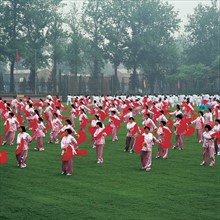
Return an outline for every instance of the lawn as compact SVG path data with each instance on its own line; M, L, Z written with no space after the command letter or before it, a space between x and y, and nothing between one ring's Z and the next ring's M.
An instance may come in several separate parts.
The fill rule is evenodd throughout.
M27 163L27 169L21 169L16 166L15 151L15 146L1 146L0 150L6 149L9 157L7 164L3 165L0 164L0 220L8 220L6 219L19 220L69 219L110 220L114 219L145 220L176 219L211 220L220 219L220 156L216 156L216 163L214 167L205 166L201 167L200 164L202 160L202 149L201 144L197 143L195 135L185 138L185 149L182 151L169 149L169 157L167 160L159 159L155 159L157 148L156 144L153 151L152 170L148 172L140 170L140 155L127 153L123 152L126 132L124 123L118 133L119 141L113 142L107 136L104 151L104 164L97 164L95 151L90 144L84 143L80 145L80 149L86 149L90 152L87 156L75 157L74 176L65 176L61 175L60 145L45 144L45 151L41 152L34 152L35 142L31 143ZM0 129L1 135L3 132L2 125ZM45 143L48 141L48 134L45 139Z

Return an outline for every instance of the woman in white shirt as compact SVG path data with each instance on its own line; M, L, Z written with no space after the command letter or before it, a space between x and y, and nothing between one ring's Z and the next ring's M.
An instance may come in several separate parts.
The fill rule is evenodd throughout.
M73 155L76 154L76 149L78 148L78 144L76 140L71 134L72 133L71 129L66 129L65 131L65 135L62 139L61 144L61 148L62 152L61 155L64 156L64 154L67 154L71 156L67 159L63 159L62 157L62 174L71 175L73 174L74 161L73 157L74 159Z
M152 147L154 142L158 142L159 144L159 141L154 137L152 133L150 133L150 128L146 126L144 129L144 133L143 135L144 137L144 141L142 145L141 155L140 153L141 159L142 169L146 169L144 170L149 171L151 170L152 152Z
M24 126L21 126L19 129L20 133L17 136L17 144L16 157L18 164L18 166L22 168L26 168L27 167L26 162L27 157L28 153L29 144L30 144L32 140L31 136L27 133L26 134L26 130ZM18 148L20 147L20 151ZM19 150L19 152L17 151Z

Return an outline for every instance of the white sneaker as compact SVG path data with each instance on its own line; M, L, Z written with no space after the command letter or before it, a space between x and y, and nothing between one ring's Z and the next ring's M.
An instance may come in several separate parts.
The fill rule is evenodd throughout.
M200 164L201 166L205 165L205 163L204 161Z
M151 170L151 168L149 167L147 168L146 169L147 172Z
M27 165L26 164L22 164L21 167L22 169L27 167Z
M218 152L217 155L220 156L220 152Z
M40 151L44 151L44 149L42 148L40 149L38 150Z
M213 162L212 164L211 162L209 166L211 167L214 166Z
M70 173L65 174L68 176L69 176L73 175Z

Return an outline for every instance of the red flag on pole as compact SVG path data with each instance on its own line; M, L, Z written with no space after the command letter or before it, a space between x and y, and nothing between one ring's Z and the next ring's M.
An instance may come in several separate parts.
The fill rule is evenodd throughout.
M18 49L17 51L16 49L16 55L15 58L17 64L19 60L19 58Z

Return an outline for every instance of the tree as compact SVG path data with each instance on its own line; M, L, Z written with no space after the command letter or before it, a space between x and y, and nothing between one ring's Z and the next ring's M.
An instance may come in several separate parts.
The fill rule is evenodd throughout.
M67 24L69 25L70 29L69 38L69 42L67 46L66 55L66 59L68 64L69 64L71 71L72 74L74 74L74 83L73 87L75 93L78 93L81 88L80 87L80 79L79 79L77 74L82 73L86 65L85 59L84 54L85 56L85 50L86 44L87 42L82 33L82 26L81 19L79 14L79 10L76 6L76 4L74 4L71 9L69 15L68 13Z
M85 43L86 43L82 33L82 29L81 24L82 26L80 19L79 11L75 4L74 4L69 14L68 15L68 21L67 21L70 28L70 35L69 33L70 43L68 44L67 51L67 59L69 66L70 64L71 72L76 75L74 76L77 77L77 73L78 73L83 70L84 65L85 67L85 62L83 56L84 55Z
M14 74L15 58L16 50L20 51L24 46L24 42L22 28L23 10L27 7L28 3L27 1L19 0L9 0L5 1L0 1L0 24L4 24L4 26L1 26L0 32L1 32L0 48L1 48L0 52L2 57L4 57L4 60L9 62L10 66L10 92L13 93L15 92L14 79Z
M56 8L60 1L61 0L51 0L47 1L39 0L30 0L28 5L23 13L23 30L25 41L25 48L24 46L25 54L23 55L24 61L24 65L28 68L30 68L30 78L31 90L36 93L37 90L36 85L36 78L37 80L36 72L38 68L44 67L48 65L48 59L50 58L50 54L45 52L45 48L50 52L49 48L48 46L54 42L50 39L54 37L54 36L51 30L54 28L54 24L56 19L55 16L57 16L55 8ZM54 50L50 53L54 54ZM54 47L57 45L55 43Z
M57 94L57 71L57 67L64 59L65 49L64 42L66 42L67 38L66 33L63 29L64 20L62 16L58 10L60 8L62 8L61 0L56 0L56 1L52 3L51 7L52 11L50 11L49 20L47 27L48 27L48 31L47 40L49 44L50 57L52 60L53 65L52 70L52 94Z
M181 89L180 87L180 92L185 93L192 93L211 92L211 86L212 82L211 75L211 68L200 63L201 64L189 65L183 65L177 68L177 73L172 75L170 75L166 78L171 81L172 87L176 87L172 85L177 85L178 80L180 81Z
M219 30L220 16L220 11L218 7L218 0L212 0L212 4L211 6L199 4L195 9L193 14L189 16L189 20L187 26L186 24L185 30L187 33L188 44L186 48L186 55L188 64L195 64L202 63L210 66L212 62L216 57L219 53L219 44L220 34Z
M126 56L124 64L127 68L132 70L131 83L131 92L137 92L138 84L138 79L137 75L138 69L142 69L144 77L148 80L152 94L154 91L154 85L156 80L164 80L164 74L166 74L173 69L173 61L177 60L176 49L173 45L175 44L174 39L174 32L178 30L179 19L177 17L177 12L174 11L172 6L167 3L164 3L158 0L154 1L152 0L148 1L140 0L135 1L127 0L127 16L126 20L128 28L129 38L125 45L126 47Z
M124 56L124 49L128 34L126 25L125 21L126 13L126 8L124 5L124 1L122 0L107 0L109 1L105 1L105 5L103 7L103 28L101 29L101 33L104 37L105 39L104 48L104 54L106 58L107 59L112 63L114 68L113 87L113 91L114 95L120 88L120 85L118 79L118 75L117 71L118 67L122 62L123 64Z
M217 90L215 91L219 93L220 93L220 55L216 57L214 61L213 61L211 65L212 73L212 78L214 82L213 85L214 86L216 85Z
M87 56L87 60L90 60L92 71L91 69L90 86L90 91L94 93L99 93L100 91L100 86L96 86L100 84L99 79L101 73L101 69L102 69L104 65L103 46L104 42L104 38L101 34L101 30L103 27L103 5L105 4L105 0L89 0L91 1L86 1L83 6L82 19L82 24L85 34L88 38L88 42L86 46L87 50L85 52Z

